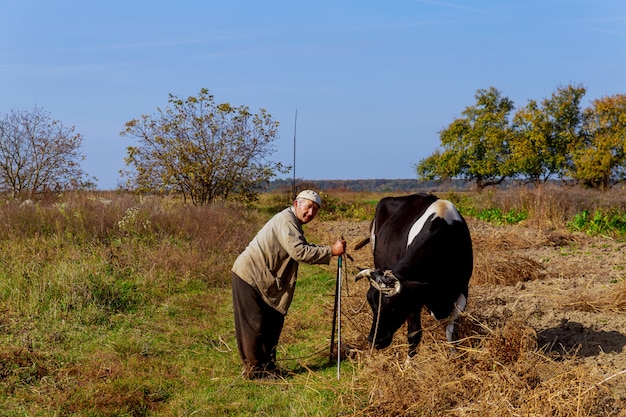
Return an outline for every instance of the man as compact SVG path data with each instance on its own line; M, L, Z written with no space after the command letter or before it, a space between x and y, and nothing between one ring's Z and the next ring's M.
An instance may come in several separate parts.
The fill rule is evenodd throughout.
M313 190L304 190L297 196L292 205L277 214L265 224L236 260L232 268L232 287L235 327L239 354L244 366L244 376L251 379L270 377L276 372L276 349L283 326L285 316L292 301L295 289L299 262L314 264L329 264L332 257L342 255L345 251L346 241L339 239L331 246L312 245L307 242L303 233L302 225L310 222L316 215L322 204L320 196Z

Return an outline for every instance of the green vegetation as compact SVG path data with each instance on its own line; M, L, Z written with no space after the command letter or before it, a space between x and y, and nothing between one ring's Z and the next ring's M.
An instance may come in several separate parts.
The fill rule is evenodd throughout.
M507 207L493 198L493 193L486 193L486 196L454 193L446 193L439 196L449 200L454 203L459 211L463 216L476 218L496 225L513 224L519 223L529 218L529 212L523 203L521 207Z
M474 209L469 209L464 215L472 217L498 225L507 224L516 224L528 218L528 213L523 211L518 211L514 209L510 209L504 213L500 208L494 207L495 208L482 209L478 210Z
M320 214L320 219L325 220L351 219L356 220L368 220L372 219L374 214L376 205L379 200L361 200L361 199L350 201L343 200L326 193L322 193L322 196L324 207Z
M214 415L247 415L264 412L273 415L334 415L341 393L351 388L334 380L335 366L329 363L327 339L330 335L331 319L325 304L331 305L335 275L326 268L303 266L298 292L291 314L299 319L288 323L278 361L291 375L286 383L257 383L241 379L230 305L230 265L268 215L236 205L191 206L169 198L140 198L127 194L65 194L36 202L12 200L3 201L0 212L3 227L0 231L0 296L2 337L0 347L0 406L6 416L41 415L85 416ZM341 364L348 376L352 371L349 361Z
M607 210L597 209L592 212L585 210L575 215L572 221L568 223L568 227L572 230L577 231L581 231L593 236L621 236L626 235L626 212L617 210Z
M624 180L626 173L626 148L623 143L626 132L626 93L594 99L586 109L581 106L586 89L583 85L557 86L551 96L540 101L530 100L524 107L515 108L514 102L494 87L476 90L474 104L468 106L445 128L440 131L440 148L414 165L419 180L393 180L383 179L351 181L331 180L318 182L319 189L354 190L383 193L428 191L439 188L442 180L450 190L452 182L469 182L479 189L503 184L507 181L521 181L537 185L563 180L594 189L607 190ZM121 136L133 140L124 159L127 169L121 171L126 189L151 195L178 195L196 205L232 201L254 204L261 194L291 187L291 180L270 181L278 175L290 173L291 167L269 159L274 152L279 123L263 108L253 114L246 105L234 106L229 103L217 103L205 87L195 96L182 98L169 94L168 107L157 107L154 115L142 115L125 123ZM50 121L44 110L35 108L32 112L14 110L0 118L0 175L1 191L9 191L15 194L40 192L44 190L64 191L94 188L91 180L79 169L81 136L73 133L75 128L65 128L60 121ZM49 155L35 155L34 149L45 150ZM355 208L342 207L348 212Z

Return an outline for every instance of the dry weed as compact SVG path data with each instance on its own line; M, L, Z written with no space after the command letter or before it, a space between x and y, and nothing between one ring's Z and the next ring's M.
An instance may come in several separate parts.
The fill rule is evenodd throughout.
M514 249L527 248L539 245L545 241L544 236L539 236L535 233L525 233L528 229L517 227L498 227L476 220L468 221L472 236L474 255L474 269L471 281L473 285L513 285L519 282L541 279L546 275L545 267L540 263L530 258L518 255L513 252Z
M588 288L581 292L575 300L565 302L564 306L569 309L590 312L611 312L622 313L626 312L626 281L622 281L614 286L604 287L600 290L593 291Z
M532 328L519 319L510 319L502 327L480 335L474 335L472 343L468 345L467 339L457 346L457 355L451 356L448 344L444 342L427 343L420 348L419 354L407 364L401 357L401 348L397 347L372 354L364 359L364 372L360 385L369 392L369 403L363 411L363 415L374 416L528 416L581 416L618 415L620 405L608 389L612 381L603 378L593 369L572 362L568 367L547 357L537 350L536 334ZM473 323L474 327L487 328L479 323Z
M474 270L471 281L473 285L514 285L518 282L528 281L545 278L546 274L545 267L539 262L527 257L505 252L497 253L489 253L479 252L474 254Z

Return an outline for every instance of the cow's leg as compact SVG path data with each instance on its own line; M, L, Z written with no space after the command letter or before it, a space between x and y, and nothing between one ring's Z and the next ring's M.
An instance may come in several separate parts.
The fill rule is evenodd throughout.
M464 294L460 294L453 306L451 313L446 318L438 317L431 311L431 315L445 326L445 330L446 338L451 347L450 348L450 354L454 356L457 352L454 344L458 341L458 333L456 327L456 321L466 306L467 300Z
M421 315L421 306L418 307L408 316L407 320L408 334L407 333L409 346L408 353L409 358L414 356L416 354L416 350L421 341L422 336Z
M448 320L449 320L446 327L446 337L449 343L455 343L458 339L458 334L455 327L456 320L457 320L460 314L464 309L466 305L467 300L464 294L460 294L455 304L452 312Z

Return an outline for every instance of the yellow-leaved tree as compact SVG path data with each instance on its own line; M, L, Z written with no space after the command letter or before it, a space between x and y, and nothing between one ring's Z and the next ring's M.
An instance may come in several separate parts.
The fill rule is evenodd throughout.
M573 158L573 165L570 175L586 186L602 189L606 189L626 179L626 94L618 94L594 100L591 106L584 111L584 141L579 148L574 151Z
M583 86L566 85L558 88L551 96L538 103L531 99L526 106L517 111L513 119L513 128L515 132L510 143L511 156L514 161L517 176L525 181L536 183L546 182L555 178L563 179L570 173L573 162L572 158L573 152L581 146L582 140L582 118L581 101L586 91Z

